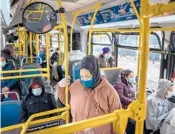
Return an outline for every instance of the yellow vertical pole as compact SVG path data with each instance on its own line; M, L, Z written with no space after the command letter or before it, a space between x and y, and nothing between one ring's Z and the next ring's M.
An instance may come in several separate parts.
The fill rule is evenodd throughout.
M47 70L47 77L49 81L50 79L50 69L49 62L50 64L49 59L50 55L49 57L50 53L49 51L50 45L50 35L48 34L46 34L46 56Z
M97 7L94 12L91 22L90 29L89 30L89 34L88 47L88 55L92 54L91 53L91 40L92 36L93 26L96 16L97 13L103 2L103 0L101 0L97 6Z
M39 36L40 35L36 34L36 55L40 54L39 53Z
M77 17L79 14L79 12L75 14L73 20L71 27L70 38L70 51L72 51L73 41L73 35L74 27Z
M60 29L58 29L59 33L58 34L58 53L59 55L58 64L61 65L61 56L60 51L61 47L59 46L61 46L60 39Z
M24 40L23 49L23 57L24 57L26 53L26 48L25 50L26 46L26 34L24 30L23 35L24 39L22 40Z
M29 53L28 44L29 46L29 42L28 38L29 40L29 35L27 33L26 31L26 38L25 43L26 41L26 48L25 46L26 52L25 54L27 54L24 56L28 57ZM28 63L28 59L26 59L26 63Z
M33 62L33 58L32 45L32 33L30 31L30 60L32 64Z
M140 70L141 56L142 50L141 37L141 32L140 30L139 37L139 45L138 56L138 60L137 73L137 77L139 81L140 78ZM139 86L139 82L138 80L137 86ZM141 26L141 25L140 24L140 26Z
M140 74L139 72L140 77L139 84L139 95L138 97L139 103L144 105L146 100L146 93L147 77L148 60L149 54L149 36L150 32L149 31L150 29L149 18L146 17L145 19L144 14L149 5L149 1L147 0L141 0L141 32L141 42L142 46L141 57L140 68L143 68L141 69L140 70ZM144 122L144 120L141 120L136 122L136 128L135 133L138 134L143 134ZM141 110L143 110L144 118L146 115L146 108L145 108Z
M22 49L22 44L19 40L18 42L19 46L19 56L21 62Z
M65 58L64 56L65 60L65 77L68 77L68 65L69 67L68 62L68 36L67 25L65 13L61 13L61 21L63 22L64 32L64 48ZM66 97L66 106L68 107L69 106L68 95L68 87L67 85L65 93ZM69 110L66 110L66 123L69 123ZM57 0L59 7L62 7L62 3L61 0Z

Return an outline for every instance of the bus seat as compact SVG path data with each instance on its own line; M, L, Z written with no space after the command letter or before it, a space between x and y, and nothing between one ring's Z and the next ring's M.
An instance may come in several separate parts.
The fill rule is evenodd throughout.
M73 81L74 81L80 78L80 71L79 73L80 66L80 62L77 62L73 64L72 69L73 75L72 73Z
M0 106L1 104L1 128L6 127L12 125L14 125L20 123L21 113L21 102L18 100L14 100L10 101L7 101L1 102Z
M116 82L120 81L120 80L119 76L122 70L122 68L111 68L111 70L107 70L103 69L100 70L102 75L105 75L110 84L115 85Z
M76 63L82 61L80 60L76 60L74 61L70 61L69 64L69 73L72 78L73 76L73 65Z

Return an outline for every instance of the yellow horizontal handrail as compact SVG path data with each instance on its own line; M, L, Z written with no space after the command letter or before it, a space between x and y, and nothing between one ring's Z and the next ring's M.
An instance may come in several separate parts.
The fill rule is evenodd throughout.
M175 31L175 27L173 28L150 28L151 31Z
M48 122L46 121L51 121L56 119L60 119L61 117L62 116L57 116L55 117L56 116L48 118L32 121L31 120L30 125L35 125L41 123ZM47 112L37 113L38 114L42 114L41 116L52 114L65 111L70 108L68 107L63 107L65 108L60 108L48 111ZM20 124L7 127L1 129L1 132L4 132L15 129L20 128L26 124L24 123L22 123ZM37 115L33 118L40 117ZM42 113L46 113L44 114Z
M29 118L25 124L23 126L23 130L22 128L21 134L25 134L27 129L31 122L34 118L46 115L52 114L58 112L65 111L70 109L70 107L66 107L58 109L47 111L48 112L43 112L35 114L34 114L31 116Z
M127 114L126 115L125 117L127 118L131 116L132 116L132 112L129 111L131 110L125 110L121 109L123 110L117 110L110 114L105 115L89 119L85 120L79 121L72 123L61 126L59 126L42 130L36 132L32 132L31 134L35 134L39 133L42 134L46 134L50 133L51 134L55 134L59 132L61 134L65 134L81 131L89 128L93 128L104 125L111 123L116 122L120 120L120 115L118 114L123 113ZM118 129L120 128L117 125Z
M99 69L103 71L108 70L114 70L118 69L119 70L124 68L121 67L113 67L109 68L101 68Z
M41 71L47 71L47 68L40 68L38 69L29 69L15 70L1 71L0 72L2 74L14 73L27 72Z
M93 32L124 32L122 33L126 32L125 33L140 32L140 29L119 29L105 28L93 28ZM155 31L175 31L175 28L150 28L150 32Z
M96 127L102 125L108 124L118 120L118 116L114 113L112 113L107 115L106 115L90 119L80 121L68 124L67 125L54 127L50 129L47 129L31 133L32 134L38 133L43 134L49 133L52 134L56 134L56 132L59 132L61 134L66 134L75 132L84 130L84 129Z
M93 28L92 31L95 32L138 32L141 30L137 29L121 29L107 28Z
M47 77L49 75L47 73L43 73L41 74L37 74L27 75L13 76L4 77L0 77L0 80L2 80L15 79L26 78L39 77L37 76Z

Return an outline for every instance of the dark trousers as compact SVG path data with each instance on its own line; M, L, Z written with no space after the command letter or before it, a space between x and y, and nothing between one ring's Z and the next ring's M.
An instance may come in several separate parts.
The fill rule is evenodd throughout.
M130 119L128 119L128 125L127 123L126 133L129 134L135 134L135 124L136 124L134 120Z

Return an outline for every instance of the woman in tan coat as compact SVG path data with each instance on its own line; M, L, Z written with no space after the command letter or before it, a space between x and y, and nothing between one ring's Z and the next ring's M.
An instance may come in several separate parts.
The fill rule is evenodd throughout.
M92 55L91 55L84 58L81 63L80 70L80 80L75 81L69 88L70 94L70 99L71 113L73 118L73 122L84 120L102 115L106 114L111 113L116 110L121 108L121 105L119 97L116 91L115 90L105 77L101 76L97 59ZM65 102L65 87L69 85L71 81L67 78L63 78L57 85L58 95L60 99L64 104ZM107 124L109 125L104 125L99 127L90 129L90 131L94 134L113 134L113 131L112 124ZM84 134L85 132L86 131L82 131L77 133L78 134Z

